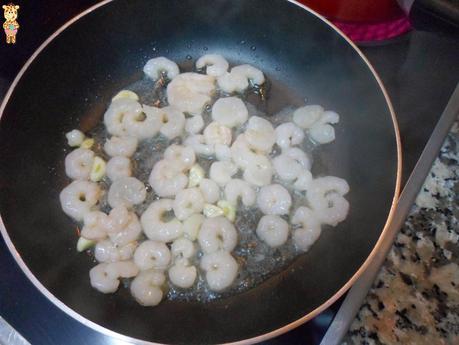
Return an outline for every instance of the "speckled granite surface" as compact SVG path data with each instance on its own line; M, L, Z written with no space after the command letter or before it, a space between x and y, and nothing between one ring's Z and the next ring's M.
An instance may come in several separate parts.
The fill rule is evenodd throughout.
M386 260L349 331L342 344L356 344L368 345L411 344L415 345L459 344L459 156L459 124L455 123L446 139L417 199Z

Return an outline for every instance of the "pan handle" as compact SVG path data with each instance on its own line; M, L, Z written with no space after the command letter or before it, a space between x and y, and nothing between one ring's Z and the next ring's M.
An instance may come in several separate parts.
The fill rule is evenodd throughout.
M402 8L409 16L411 23L416 29L424 31L432 31L442 33L448 35L459 35L459 2L456 0L397 0Z

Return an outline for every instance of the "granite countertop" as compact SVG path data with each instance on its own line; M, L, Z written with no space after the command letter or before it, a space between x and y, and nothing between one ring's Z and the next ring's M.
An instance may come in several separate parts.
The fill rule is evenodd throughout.
M397 344L459 344L459 160L459 124L457 121L451 129L426 180L375 281L350 328L342 344L382 345Z

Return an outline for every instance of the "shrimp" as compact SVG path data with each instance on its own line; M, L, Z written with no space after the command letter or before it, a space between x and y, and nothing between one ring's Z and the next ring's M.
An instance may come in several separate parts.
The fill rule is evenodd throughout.
M243 178L248 182L256 186L262 186L269 185L271 182L273 171L272 165L270 161L266 156L260 155L256 155L246 168L243 174Z
M221 144L216 144L214 148L216 159L220 161L230 161L232 157L231 150L229 146Z
M158 108L146 105L142 105L142 111L134 113L135 112L129 112L124 115L122 122L126 131L129 136L136 138L140 140L154 137L161 129L163 116L162 115L162 110Z
M161 197L169 197L174 196L180 191L187 187L188 182L188 178L182 171L182 165L176 161L166 160L160 160L155 164L149 177L149 182L152 187L157 194Z
M128 177L132 175L131 162L129 158L122 156L114 156L107 162L106 169L106 173L110 180L114 181L120 178L124 177Z
M180 72L179 68L176 63L164 57L151 58L153 59L148 60L143 69L144 73L149 77L154 80L159 79L164 72L169 79L175 78Z
M304 131L293 123L292 122L288 122L280 125L275 129L276 138L276 142L283 150L292 146L299 145L304 139Z
M230 253L223 251L216 251L218 252L208 253L203 255L200 266L206 273L206 280L210 289L214 291L222 291L231 285L235 279L237 275L239 267L236 261Z
M259 208L264 214L273 215L279 215L288 214L292 203L291 195L284 187L278 184L272 184L261 188L259 193L257 197L257 203Z
M60 192L60 200L63 211L69 216L78 221L82 221L85 214L94 209L100 198L102 193L101 189L96 183L88 181L74 181Z
M232 140L232 136L231 129L227 127L216 122L211 122L204 130L204 136L206 144L211 145L221 144L222 145L230 145Z
M127 133L124 122L124 117L129 114L131 116L139 116L142 112L142 106L137 101L130 99L126 98L123 98L112 101L104 116L104 123L108 132L113 135L122 137L127 135Z
M161 199L152 203L141 216L141 224L147 237L152 240L164 242L170 242L181 236L183 232L183 228L182 224L178 219L174 218L168 221L164 220L165 214L173 210L173 200L167 199Z
M194 164L196 160L195 152L192 148L184 146L173 144L166 149L164 153L164 159L177 162L183 170L187 170L191 168Z
M323 107L319 105L306 105L295 110L293 114L293 122L301 128L303 129L307 129L311 128L314 124L318 122L323 115L324 111Z
M232 176L236 174L238 170L236 165L231 162L227 161L219 161L212 163L209 174L210 178L218 184L218 185L223 186L230 181Z
M169 104L184 112L194 115L201 115L205 105L210 103L212 93L215 89L215 79L211 76L190 72L177 75L169 84L167 87L167 96Z
M232 68L230 73L226 73L218 78L218 84L220 88L225 92L229 93L236 92L242 92L249 87L249 81L255 85L262 85L265 80L264 76L262 72L256 68L248 64L244 64Z
M208 179L202 179L199 185L199 188L204 198L205 202L212 204L218 201L220 197L220 189L216 182L214 180Z
M204 216L201 214L193 214L183 222L183 233L186 238L194 242L197 238L199 231L204 220Z
M245 137L249 146L250 147L262 153L267 153L271 152L273 146L276 141L276 136L275 131L271 123L265 119L257 116L253 116L249 119L245 133Z
M284 150L282 154L278 156L273 159L273 165L276 172L278 176L282 179L286 181L291 181L296 179L306 171L310 169L311 165L310 161L308 157L305 152L298 148L294 147L289 147Z
M77 147L81 145L85 138L85 137L84 133L79 130L75 129L65 134L68 142L68 145L71 147Z
M137 246L137 242L131 242L126 244L122 246L118 246L108 239L97 242L94 251L94 256L98 262L116 262L124 260L128 260L132 258L135 250Z
M118 206L123 205L129 208L135 205L141 204L145 200L146 196L146 189L143 183L137 179L133 177L122 177L115 180L110 187L108 194L108 202L110 206L114 208Z
M224 217L218 217L205 219L198 234L198 241L204 253L210 253L215 252L221 249L230 252L236 247L238 238L237 232L233 224Z
M343 196L349 192L349 185L345 180L337 177L329 176L325 177L317 178L311 182L307 192L307 198L312 208L314 209L319 220L331 226L335 226L346 218L349 210L349 203Z
M161 108L160 121L162 125L160 129L160 133L170 139L172 139L181 135L185 127L185 117L182 111L172 106L166 106L168 107Z
M171 252L174 258L176 258L183 259L181 258L187 259L191 258L195 253L196 252L195 247L192 241L191 240L184 237L180 237L173 242L171 246Z
M247 121L248 117L248 112L247 108L241 99L236 97L225 97L217 100L213 105L211 114L214 121L230 128L237 127L243 125Z
M79 148L74 150L67 155L65 159L65 170L68 177L75 180L87 180L89 179L95 156L93 151L83 148Z
M121 262L107 263L101 263L91 269L89 273L91 286L99 291L103 293L113 293L118 289L119 285L119 278L130 278L135 276L138 274L139 270L135 264L131 261L119 261Z
M168 271L169 278L172 284L181 288L190 288L194 283L197 277L197 270L195 266L191 265L187 259L181 259L176 262Z
M166 278L163 272L155 270L147 270L139 273L131 283L130 290L132 295L138 303L144 306L154 306L158 305L161 301L163 297L163 292L161 288L165 283Z
M295 212L290 222L295 225L301 225L302 227L293 231L292 239L294 244L299 250L303 251L307 251L310 247L319 237L321 232L321 228L320 223L313 211L307 207L299 207Z
M234 205L237 205L238 199L241 198L242 203L246 206L251 206L255 203L256 199L256 193L252 188L249 183L240 179L231 179L226 185L224 190L226 199L228 201Z
M162 270L166 269L171 261L171 254L169 249L166 244L157 241L147 240L139 245L135 251L133 259L136 265L142 270L154 269L158 269Z
M206 68L206 73L211 76L218 77L226 73L229 67L229 64L223 56L216 54L206 54L198 59L196 62L196 68L201 69Z
M109 236L112 242L119 246L123 246L138 239L142 231L142 228L137 215L133 212L128 212L128 219L126 225L120 228L119 230L109 233ZM112 214L110 216L114 217Z
M274 248L282 245L288 240L289 230L288 223L280 217L275 215L264 215L260 220L257 226L256 232L258 237L263 241L269 246Z
M240 134L233 143L231 147L231 155L234 162L242 169L246 169L249 164L254 161L257 156L257 154L251 150L244 134Z
M121 205L116 207L111 210L108 217L105 222L104 226L108 234L109 233L114 233L122 231L127 226L131 219L131 216L128 210L124 205Z
M309 188L313 179L312 174L309 170L303 170L297 178L293 185L294 189L300 191L307 191Z
M184 189L177 193L176 197L173 203L173 209L176 216L179 220L184 220L191 216L192 214L197 213L201 213L203 209L205 200L201 192L198 188L187 188L189 189Z
M105 213L98 211L93 211L85 214L83 219L84 225L81 231L81 236L87 239L94 240L101 240L107 237L107 232L105 226L108 217Z
M185 124L185 131L190 134L197 134L201 132L201 131L204 127L204 121L202 116L198 115L190 118L186 119Z
M104 149L107 154L112 157L117 156L131 157L135 152L137 148L138 144L138 139L134 137L127 137L129 136L121 137L113 136L104 143Z
M187 137L184 142L184 145L187 146L191 147L195 152L197 154L208 156L213 155L214 153L214 146L205 144L205 139L204 135L194 135Z
M322 125L314 125L311 129L310 128L308 133L313 141L319 144L324 144L329 143L335 140L335 131L334 127L328 124L324 124Z

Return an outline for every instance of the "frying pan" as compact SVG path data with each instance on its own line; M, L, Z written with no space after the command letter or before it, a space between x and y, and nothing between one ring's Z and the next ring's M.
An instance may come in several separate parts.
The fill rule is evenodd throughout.
M0 139L0 205L2 234L16 261L38 289L60 308L84 324L104 333L128 340L174 343L191 343L254 342L283 333L310 319L330 305L347 290L368 264L384 237L384 228L391 215L399 189L401 161L398 129L389 99L377 75L357 48L321 17L294 1L170 0L166 1L119 0L102 2L72 20L47 40L29 60L14 81L1 106ZM352 188L347 198L352 206L348 218L335 229L325 228L320 238L310 250L252 289L206 303L165 301L155 308L140 307L129 295L128 289L122 288L114 295L103 295L90 287L88 271L94 264L89 256L75 252L75 225L60 209L58 194L70 181L65 177L63 163L66 152L65 132L75 127L88 132L99 122L113 94L142 76L142 67L149 58L163 55L185 66L190 56L194 59L208 52L223 54L233 64L250 63L263 70L272 84L270 112L278 110L286 104L298 106L305 102L320 104L341 114L341 120L336 129L336 143L322 147L313 160L323 174L332 174L346 179Z

